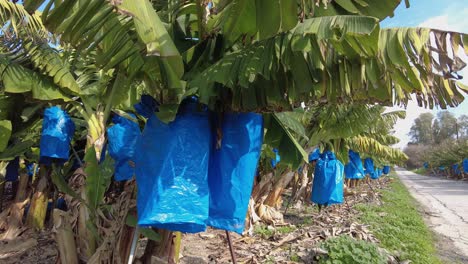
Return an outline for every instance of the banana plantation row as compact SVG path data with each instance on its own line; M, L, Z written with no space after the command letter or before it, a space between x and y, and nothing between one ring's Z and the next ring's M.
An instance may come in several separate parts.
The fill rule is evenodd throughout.
M373 168L402 163L407 156L390 146L399 140L390 134L394 123L405 115L403 111L385 112L385 106L404 105L411 99L426 107L453 107L462 102L468 88L459 82L458 72L466 66L462 59L468 52L468 35L423 28L379 28L380 21L391 15L401 0L299 1L236 0L232 1L81 0L26 0L21 4L12 1L0 0L1 33L0 38L0 163L3 168L17 161L20 173L14 199L0 214L3 239L14 239L27 227L40 230L45 227L49 200L54 208L49 220L54 224L62 262L75 263L79 260L94 263L128 262L136 224L150 240L144 256L163 255L175 263L181 235L169 231L200 232L206 225L241 233L249 230L259 216L264 221L278 213L284 189L294 182L293 201L308 201L313 165L316 179L324 179L312 193L331 196L335 187L329 190L320 186L342 186L343 170L349 178L380 175ZM317 147L321 150L320 158L308 159ZM328 206L332 200L314 201Z

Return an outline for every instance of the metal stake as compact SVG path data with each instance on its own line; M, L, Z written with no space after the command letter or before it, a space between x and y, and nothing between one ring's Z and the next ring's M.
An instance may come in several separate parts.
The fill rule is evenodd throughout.
M232 262L233 264L237 264L236 258L234 253L234 249L233 248L231 239L229 231L226 230L226 234L227 238L230 251Z
M132 243L129 256L128 263L128 264L132 264L135 255L136 247L138 241L139 233L139 227L137 226L136 225L135 230L132 239Z

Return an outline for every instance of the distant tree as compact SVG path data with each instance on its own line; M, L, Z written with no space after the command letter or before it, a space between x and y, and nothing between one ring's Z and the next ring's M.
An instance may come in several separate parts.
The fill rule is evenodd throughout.
M403 152L410 158L406 161L406 167L410 169L412 169L419 168L423 166L423 163L427 161L426 152L430 149L428 145L419 144L415 144L409 143Z
M409 136L411 137L412 143L421 144L429 144L433 143L433 129L432 125L434 117L431 113L422 113L419 117L415 119L414 123L410 129Z
M459 137L460 138L467 139L468 137L468 115L462 115L458 118L457 127L457 133Z
M439 144L443 141L447 139L455 138L457 134L457 120L455 116L451 113L447 111L442 111L437 114L437 119L434 123L433 131L434 135L434 143ZM438 127L435 127L437 123Z

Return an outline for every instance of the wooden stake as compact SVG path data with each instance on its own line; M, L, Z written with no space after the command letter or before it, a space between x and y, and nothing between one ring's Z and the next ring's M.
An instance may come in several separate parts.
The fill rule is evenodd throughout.
M226 230L226 234L228 243L231 256L232 262L233 264L237 264L236 258L235 255L234 250L231 239L229 231Z

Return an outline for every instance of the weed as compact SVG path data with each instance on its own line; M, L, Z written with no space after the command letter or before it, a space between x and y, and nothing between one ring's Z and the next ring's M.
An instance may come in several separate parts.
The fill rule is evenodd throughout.
M271 229L268 229L267 226L259 225L260 226L256 226L254 230L254 233L266 239L274 235L275 231Z
M292 226L284 226L276 228L276 231L279 233L284 234L294 232L292 231L296 230L296 228Z
M276 260L274 256L267 256L264 263L269 264L275 264L276 262Z
M308 226L312 225L313 221L311 217L305 217L302 222L303 227L304 226Z
M296 227L292 226L286 226L278 227L274 229L270 229L266 226L262 225L260 225L256 227L255 226L254 233L266 239L270 238L272 236L276 233L284 234L294 232L292 231L296 230Z
M295 262L301 262L301 258L295 253L290 256L290 261Z
M377 246L372 243L360 240L356 240L346 235L342 235L342 236L331 238L322 243L321 246L324 249L328 251L328 256L320 260L319 263L327 263L325 264L339 263L354 264L352 263L361 264L383 264L387 263L387 257L380 253Z
M396 178L391 184L391 189L382 191L382 195L383 205L367 205L362 204L355 207L363 213L359 216L360 221L370 225L374 235L380 240L381 246L392 252L399 252L401 260L409 260L413 263L440 263L440 260L436 257L435 241L433 236L417 209L417 205L415 201L407 190L399 180Z

